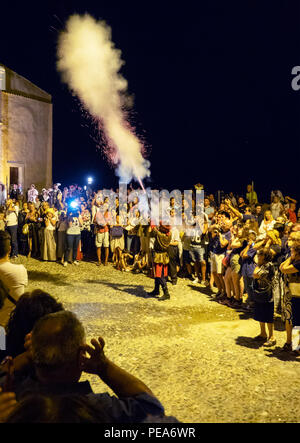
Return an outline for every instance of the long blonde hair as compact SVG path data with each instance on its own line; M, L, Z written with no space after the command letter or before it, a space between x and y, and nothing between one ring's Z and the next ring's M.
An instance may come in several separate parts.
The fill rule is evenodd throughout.
M267 221L266 218L266 213L269 212L270 212L271 216L269 221L268 219L269 222L270 220L270 222L274 220L272 213L270 209L269 209L265 211L264 216L264 221Z

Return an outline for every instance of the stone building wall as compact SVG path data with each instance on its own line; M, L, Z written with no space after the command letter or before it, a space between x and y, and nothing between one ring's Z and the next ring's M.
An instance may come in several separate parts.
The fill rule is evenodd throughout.
M18 168L19 183L21 183L26 190L33 182L38 189L52 185L52 109L51 96L37 87L27 80L11 71L7 70L6 90L0 90L0 181L7 186L11 185L10 180L10 168Z

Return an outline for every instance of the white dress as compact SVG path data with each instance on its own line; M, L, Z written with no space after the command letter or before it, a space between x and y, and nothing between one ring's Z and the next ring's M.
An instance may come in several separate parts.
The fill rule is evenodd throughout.
M42 252L42 259L46 261L56 261L56 245L57 247L56 238L56 226L53 226L51 222L50 222L46 228L45 228L43 233ZM58 219L54 215L53 219L57 220Z
M33 188L35 189L30 189L28 192L28 202L32 202L35 203L35 201L38 195L38 193L37 189Z
M274 226L276 222L276 220L272 220L269 224L265 224L265 221L263 220L259 228L259 235L257 239L258 240L260 240L266 237L266 232L274 229Z

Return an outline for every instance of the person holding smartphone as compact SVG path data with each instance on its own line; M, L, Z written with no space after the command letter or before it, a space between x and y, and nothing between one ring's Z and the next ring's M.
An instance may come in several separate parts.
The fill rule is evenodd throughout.
M80 228L83 224L82 218L78 210L73 210L69 212L67 222L68 227L66 233L67 247L65 256L64 261L64 266L66 267L68 263L78 265L80 263L76 260L78 247L81 237L81 233Z

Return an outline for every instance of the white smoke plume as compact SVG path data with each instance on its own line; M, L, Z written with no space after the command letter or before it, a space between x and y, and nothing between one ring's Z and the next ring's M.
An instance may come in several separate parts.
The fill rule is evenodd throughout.
M104 132L107 145L104 150L109 159L117 168L117 173L123 182L129 182L133 177L137 180L150 176L149 162L145 160L142 153L144 148L143 144L138 138L128 122L125 107L130 102L127 92L127 82L119 72L124 63L121 59L121 51L116 49L111 39L111 30L104 21L97 22L94 18L87 14L83 16L73 15L68 19L65 31L60 34L58 45L58 59L57 68L62 74L62 79L78 97L87 111L101 124L101 128Z

